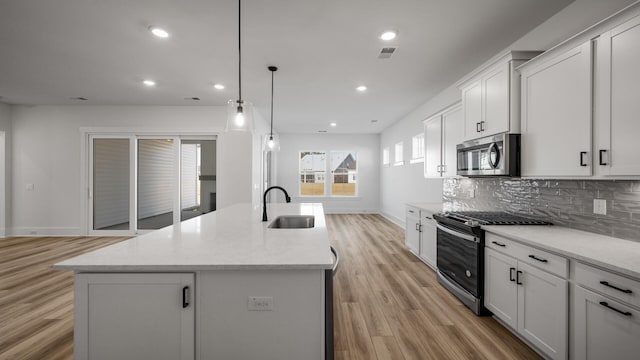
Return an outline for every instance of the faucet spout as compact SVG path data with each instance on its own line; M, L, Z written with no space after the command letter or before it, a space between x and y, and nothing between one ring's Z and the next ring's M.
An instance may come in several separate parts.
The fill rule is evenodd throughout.
M272 186L268 188L264 191L263 198L263 208L262 221L265 222L269 219L267 218L266 201L266 197L269 191L273 189L278 189L282 191L284 193L286 202L288 203L292 202L290 197L285 189L279 186Z

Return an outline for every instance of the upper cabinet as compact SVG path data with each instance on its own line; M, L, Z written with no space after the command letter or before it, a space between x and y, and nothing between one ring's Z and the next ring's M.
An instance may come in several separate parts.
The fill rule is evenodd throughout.
M591 176L591 82L592 45L590 40L575 48L558 54L541 61L521 68L522 80L521 176Z
M459 85L461 90L464 128L463 140L469 140L497 134L504 132L518 133L520 129L519 103L520 99L520 76L515 72L515 68L540 53L531 51L508 52L495 62L478 70Z
M425 178L455 177L457 172L456 161L456 145L463 142L463 122L462 109L458 103L444 111L424 121L425 141L425 151L424 174Z
M594 161L596 169L596 173L605 176L635 176L640 175L640 147L637 143L640 132L640 93L636 87L640 84L640 16L628 21L601 35L597 44L596 64L597 68L596 90L597 108L595 125L596 145L594 149Z

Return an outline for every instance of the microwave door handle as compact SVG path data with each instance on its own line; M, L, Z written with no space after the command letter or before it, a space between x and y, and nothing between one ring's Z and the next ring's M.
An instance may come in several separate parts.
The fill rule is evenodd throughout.
M436 223L437 228L441 230L446 233L450 234L450 235L458 237L468 241L475 242L479 242L478 238L472 235L467 234L455 231L451 229Z
M495 170L499 164L500 160L500 154L499 149L496 143L494 142L492 143L491 143L487 149L487 161L490 168ZM496 154L495 158L495 162L492 162L491 157L492 152Z

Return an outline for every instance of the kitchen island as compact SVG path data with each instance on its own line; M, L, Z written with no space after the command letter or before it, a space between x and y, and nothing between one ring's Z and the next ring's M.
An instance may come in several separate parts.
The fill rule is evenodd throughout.
M58 263L54 268L75 271L75 324L74 333L75 359L145 358L162 359L287 359L325 359L325 314L332 311L324 309L330 301L325 298L326 288L330 289L333 260L321 204L272 204L268 206L269 221L261 222L262 207L249 204L238 204L104 248ZM313 215L314 228L280 229L267 227L279 215Z

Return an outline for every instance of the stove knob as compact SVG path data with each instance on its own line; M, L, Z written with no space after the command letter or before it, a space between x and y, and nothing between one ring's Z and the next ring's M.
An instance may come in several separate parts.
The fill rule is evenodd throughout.
M470 278L472 275L470 271L468 270L467 269L465 273L466 275L466 276Z

